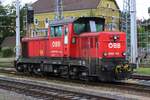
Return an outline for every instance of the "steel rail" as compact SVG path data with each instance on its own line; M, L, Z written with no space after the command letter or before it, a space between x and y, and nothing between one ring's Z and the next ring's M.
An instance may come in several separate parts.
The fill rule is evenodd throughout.
M9 78L4 78L0 77L0 88L3 89L4 89L17 92L18 93L24 94L28 96L32 96L40 99L49 100L53 99L62 100L114 100L108 97L97 96L83 93L79 93L71 91L55 88L45 86L37 84L34 84L22 81L16 80Z
M120 90L129 91L133 92L132 91L136 92L141 93L142 96L142 92L144 94L150 95L150 86L145 85L136 83L132 83L118 82L109 83L99 82L88 82L84 81L84 82L81 80L66 79L58 77L50 77L51 80L58 80L63 82L63 81L67 82L71 82L79 84L83 85L82 84L90 86L98 86L103 87L110 88L114 89L113 88ZM39 77L35 75L31 75L33 76L26 74L27 75L20 73L16 73L13 69L12 71L6 70L0 70L0 72L5 73L13 74L14 75L28 77L41 78L39 75ZM48 78L44 77L49 80L49 76Z
M133 74L131 78L134 79L145 80L150 81L150 75L143 75Z

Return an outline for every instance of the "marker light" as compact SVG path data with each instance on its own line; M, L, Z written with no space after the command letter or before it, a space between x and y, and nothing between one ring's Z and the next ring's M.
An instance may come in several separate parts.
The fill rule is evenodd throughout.
M124 56L126 56L126 53L124 52L121 54Z
M117 40L118 37L116 36L114 36L114 40Z
M108 56L108 53L106 52L103 53L104 56Z

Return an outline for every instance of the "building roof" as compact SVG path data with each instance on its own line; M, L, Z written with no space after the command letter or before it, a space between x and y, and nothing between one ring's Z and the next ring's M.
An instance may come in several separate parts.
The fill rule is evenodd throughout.
M92 9L97 8L97 7L99 4L101 0L62 0L63 8L64 11L71 11L75 10L88 9ZM38 14L36 13L41 13L52 12L56 11L56 3L55 1L57 0L39 0L34 3L32 5L33 8L35 13ZM114 0L116 4L118 8L119 9L118 5L117 5L116 0Z
M14 36L10 37L5 38L1 45L2 49L4 47L11 47L9 48L14 47L15 47L16 43L16 37Z

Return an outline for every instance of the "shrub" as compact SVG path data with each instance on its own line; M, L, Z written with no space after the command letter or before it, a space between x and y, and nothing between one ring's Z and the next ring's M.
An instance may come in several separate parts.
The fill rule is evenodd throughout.
M2 51L0 46L0 57L2 57Z
M2 52L2 57L12 57L14 53L12 49L8 48L7 49L3 49Z

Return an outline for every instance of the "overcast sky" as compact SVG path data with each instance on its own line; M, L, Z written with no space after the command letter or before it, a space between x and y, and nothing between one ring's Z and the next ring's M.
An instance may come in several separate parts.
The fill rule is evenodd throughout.
M150 18L148 14L148 7L150 7L150 0L136 0L137 4L137 18L139 19L143 19L143 18L147 19ZM20 0L22 4L27 3L34 2L38 0ZM123 0L116 0L118 4L121 9L123 8ZM8 4L12 2L12 1L16 1L14 0L1 0L3 4Z

